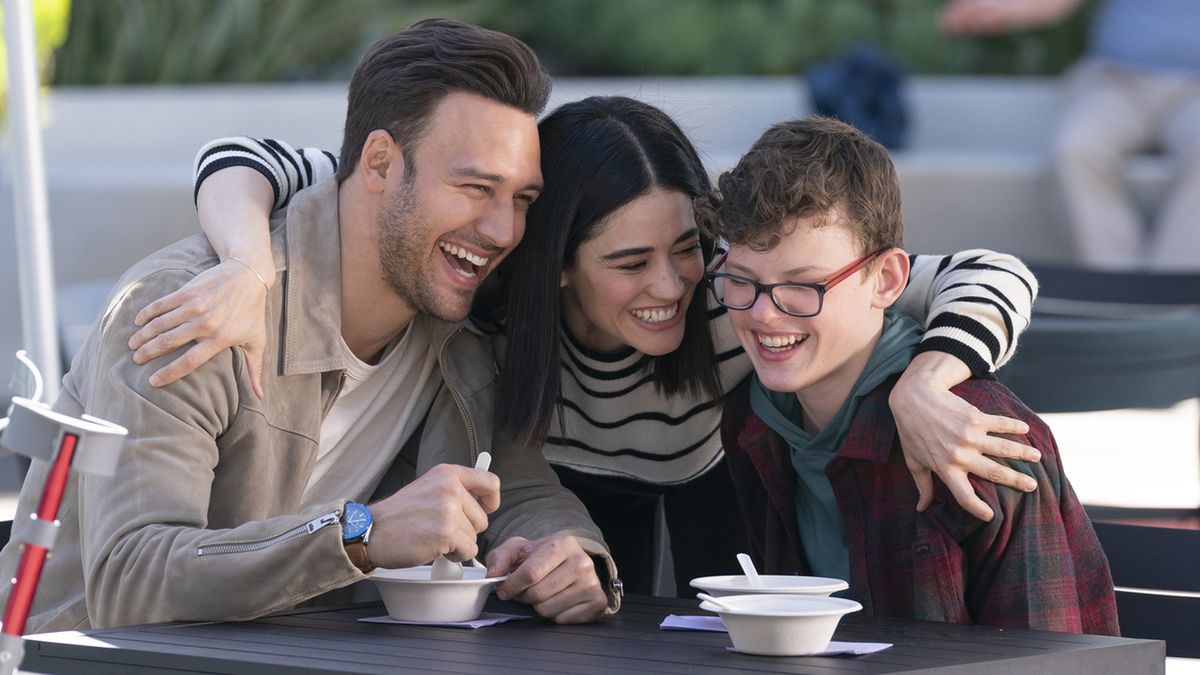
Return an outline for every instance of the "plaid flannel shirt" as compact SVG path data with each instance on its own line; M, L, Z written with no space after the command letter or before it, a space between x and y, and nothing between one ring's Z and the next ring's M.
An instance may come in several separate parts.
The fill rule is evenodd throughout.
M972 485L996 514L989 524L966 513L939 481L935 501L924 514L914 511L919 495L904 460L887 398L897 378L892 378L862 400L848 436L827 470L846 525L850 560L850 594L869 614L939 621L1115 635L1119 633L1114 592L1108 564L1092 527L1063 472L1055 441L1048 427L1003 386L992 380L972 379L954 388L953 392L982 411L1024 420L1031 426L1025 441L1043 453L1041 463L1009 462L1012 467L1037 479L1037 491L1026 494L971 477ZM727 460L746 517L751 550L756 563L767 573L808 574L794 515L794 475L786 442L750 410L747 382L730 394L721 428Z

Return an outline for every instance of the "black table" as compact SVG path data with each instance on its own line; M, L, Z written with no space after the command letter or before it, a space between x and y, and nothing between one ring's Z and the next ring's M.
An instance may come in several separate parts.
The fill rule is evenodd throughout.
M1163 673L1165 654L1164 642L849 616L842 619L835 640L895 643L891 649L861 657L760 657L730 653L727 634L659 630L658 625L667 614L702 614L695 601L633 596L626 599L621 612L595 624L562 627L540 619L511 622L477 630L359 623L356 619L384 614L381 604L287 611L247 623L175 623L40 636L28 642L24 669L44 673L147 673L151 672L244 673L518 672L523 674L621 672L642 673L715 672L848 673L935 672L1048 674ZM528 614L528 607L492 600L488 610Z

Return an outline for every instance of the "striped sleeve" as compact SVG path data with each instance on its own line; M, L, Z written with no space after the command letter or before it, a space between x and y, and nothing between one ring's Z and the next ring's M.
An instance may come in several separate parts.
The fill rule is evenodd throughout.
M274 197L273 210L283 209L297 192L335 174L338 161L332 153L314 148L295 149L283 141L271 139L256 139L248 137L231 137L214 140L203 146L197 154L194 166L194 201L204 180L217 171L232 166L244 166L256 170L264 176L272 186Z
M911 256L911 270L908 284L895 308L922 322L927 330L917 352L936 351L948 353L962 360L976 376L995 371L1013 355L1021 332L1028 327L1038 288L1036 279L1026 266L1015 257L977 248L947 256Z

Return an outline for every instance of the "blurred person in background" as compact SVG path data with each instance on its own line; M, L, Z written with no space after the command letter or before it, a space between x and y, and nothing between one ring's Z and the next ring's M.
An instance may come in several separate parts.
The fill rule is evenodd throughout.
M1069 225L1082 263L1095 268L1173 270L1200 269L1200 38L1200 3L1195 0L1099 0L1090 28L1086 54L1066 77L1064 110L1054 140L1054 167L1064 198ZM1079 8L1084 0L953 0L944 6L939 19L943 30L956 35L991 35L1046 26L1061 21ZM1123 180L1125 161L1132 153L1161 148L1172 160L1172 184L1151 225L1145 222Z

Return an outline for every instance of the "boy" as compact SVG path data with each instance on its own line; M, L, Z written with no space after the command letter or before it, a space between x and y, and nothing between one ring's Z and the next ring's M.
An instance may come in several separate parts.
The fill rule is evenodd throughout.
M822 117L780 123L766 132L732 171L721 176L721 233L731 244L724 271L710 275L714 295L730 312L734 328L756 371L728 397L722 427L724 447L747 518L752 551L760 567L768 572L813 574L849 579L851 595L873 615L1105 634L1118 634L1114 593L1107 562L1088 520L1064 475L1050 429L1009 391L993 380L971 378L952 391L984 412L1028 421L1028 443L1042 452L1041 463L1011 463L1037 480L1038 490L1028 494L974 480L976 489L997 515L989 524L971 517L944 490L924 514L912 511L917 494L903 459L887 399L897 377L917 352L922 329L910 319L887 311L906 285L910 261L902 246L899 184L886 150L850 126Z

